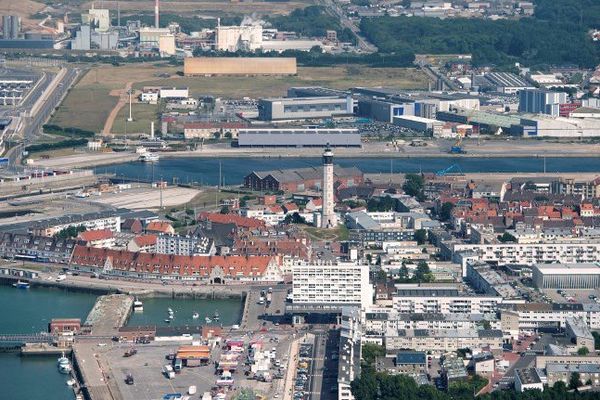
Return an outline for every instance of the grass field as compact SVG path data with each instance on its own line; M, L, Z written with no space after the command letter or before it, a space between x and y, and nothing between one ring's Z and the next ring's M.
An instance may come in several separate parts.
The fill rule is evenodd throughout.
M335 67L299 67L297 76L265 76L243 77L220 76L204 77L177 77L169 79L150 81L135 85L134 88L141 89L144 85L187 86L195 96L204 95L211 95L232 98L238 98L246 96L255 98L269 96L284 96L290 86L324 86L341 89L346 89L356 86L382 86L409 89L427 88L427 80L424 74L415 69L397 68L370 68L362 66L337 66Z
M151 121L155 121L155 131L160 131L160 127L158 115L159 107L158 105L154 105L141 103L134 103L132 106L132 110L133 122L127 122L127 118L129 114L129 110L128 105L124 106L119 112L114 122L112 129L112 133L119 134L131 134L135 135L140 133L149 134Z
M381 86L408 89L427 88L427 80L425 75L416 69L398 68L370 68L362 66L310 67L299 67L297 76L227 77L184 77L177 74L182 69L162 63L147 63L145 64L130 64L116 67L112 66L99 66L91 68L70 92L49 123L65 127L73 127L100 132L108 116L119 100L120 93L128 82L133 82L133 88L138 90L145 86L188 86L193 97L204 95L228 98L280 96L284 96L291 86L323 86L341 89L346 89L357 86ZM152 106L134 105L134 123L128 123L127 132L148 132L151 118L155 118ZM113 127L114 132L125 133L126 106L119 113ZM168 74L170 78L159 78L163 74Z

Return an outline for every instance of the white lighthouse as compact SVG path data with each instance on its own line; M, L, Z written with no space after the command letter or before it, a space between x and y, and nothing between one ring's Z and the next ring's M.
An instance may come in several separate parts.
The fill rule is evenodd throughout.
M325 229L335 228L337 225L336 215L334 211L334 205L335 207L333 188L334 181L333 174L333 153L328 144L323 154L323 169L322 192L322 209L321 228L327 228Z

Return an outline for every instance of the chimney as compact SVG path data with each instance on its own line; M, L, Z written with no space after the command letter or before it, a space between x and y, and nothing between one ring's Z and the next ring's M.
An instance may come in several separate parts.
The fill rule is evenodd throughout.
M157 28L161 27L159 25L159 0L155 0L155 27Z
M154 139L154 121L151 121L150 134L150 139Z

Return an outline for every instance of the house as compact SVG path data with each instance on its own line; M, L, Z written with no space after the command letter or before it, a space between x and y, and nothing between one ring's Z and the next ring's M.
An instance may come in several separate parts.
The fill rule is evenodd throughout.
M151 279L185 281L200 281L212 284L222 284L232 282L280 282L282 278L281 269L273 257L265 256L185 256L103 249L80 246L76 246L70 264L72 269L76 270L137 279Z
M0 256L4 258L30 260L40 262L47 262L63 264L67 264L71 257L74 248L76 244L84 245L85 242L74 239L64 239L53 237L36 236L27 234L10 233L6 232L0 235Z
M143 232L143 226L140 220L139 219L127 218L129 219L125 219L121 226L121 230L124 232L127 232L135 234L139 234Z
M236 214L226 214L214 213L202 212L198 217L198 221L208 223L209 225L216 224L234 224L237 228L248 229L258 229L263 228L266 226L265 222L257 219L240 216Z
M139 235L133 238L127 245L127 250L134 252L155 252L156 250L157 239L157 235L151 234L147 234L145 235Z
M149 233L168 234L172 235L176 233L173 227L169 222L163 221L151 221L146 227L146 232Z
M110 248L115 246L115 239L114 235L112 231L108 229L103 229L99 230L90 230L82 232L78 235L78 239L82 241L86 242L87 246L95 247L99 247Z
M323 172L321 167L308 167L304 168L289 169L266 171L254 171L244 178L244 187L259 191L278 191L301 192L310 189L315 189L320 190L322 187ZM343 168L338 165L334 165L334 185L340 185L348 187L363 184L363 174L357 167Z

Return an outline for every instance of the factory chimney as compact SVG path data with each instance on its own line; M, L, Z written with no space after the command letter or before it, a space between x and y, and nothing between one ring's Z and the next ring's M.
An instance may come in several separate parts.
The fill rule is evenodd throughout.
M159 0L155 0L155 27L157 28L161 27L159 25Z
M154 121L151 121L150 134L150 139L153 140L154 138Z

